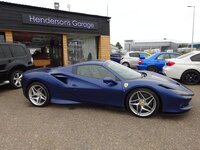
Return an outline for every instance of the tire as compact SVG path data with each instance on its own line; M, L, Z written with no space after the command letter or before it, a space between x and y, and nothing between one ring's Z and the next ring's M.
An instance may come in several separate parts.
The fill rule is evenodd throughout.
M149 71L158 72L158 70L156 66L150 66L146 69Z
M21 88L22 84L21 86L22 75L23 77L23 71L21 70L13 70L11 73L9 78L10 84L13 88Z
M50 95L49 91L45 85L39 82L35 82L31 84L28 87L26 94L28 98L32 105L39 107L43 107L48 105L50 102Z
M200 81L200 73L198 71L194 70L188 70L184 72L181 78L181 80L184 84L193 85L198 84Z
M130 68L130 64L126 62L122 63L122 65L123 65Z
M146 118L155 115L157 113L160 107L160 102L158 97L156 93L155 93L151 90L144 88L140 88L132 91L128 94L126 101L126 108L134 115L138 117Z

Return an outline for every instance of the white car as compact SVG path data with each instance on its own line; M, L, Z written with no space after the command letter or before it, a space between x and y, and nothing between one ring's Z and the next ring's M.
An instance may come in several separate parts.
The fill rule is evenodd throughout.
M200 82L200 51L192 51L192 52L182 55L176 58L170 59L167 60L165 65L163 68L163 73L167 76L174 79L178 79L182 81L183 83L188 84L196 84Z
M137 68L138 63L140 54L143 54L145 58L151 55L145 52L137 51L130 51L132 52L127 52L122 58L120 62L120 64L121 64L128 67L133 68Z

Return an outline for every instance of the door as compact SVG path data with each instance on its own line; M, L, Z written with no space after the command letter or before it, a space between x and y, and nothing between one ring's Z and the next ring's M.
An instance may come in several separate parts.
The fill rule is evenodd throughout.
M165 59L169 59L170 58L169 54L162 54L158 56L155 61L156 61L156 64L155 64L159 70L163 70L162 69L165 64Z
M0 80L2 79L3 81L5 77L6 79L6 75L7 67L8 67L11 62L12 64L13 58L10 51L9 46L10 45L1 45L0 48Z
M117 106L122 106L123 101L122 98L123 94L122 89L122 83L108 70L102 66L96 65L82 65L76 67L75 75L76 79L69 81L68 85L69 83L72 87L73 85L73 91L72 89L71 94L76 101L84 102L88 102L101 104L105 104ZM109 77L113 79L113 80L117 84L112 84L106 83L103 81L105 77Z
M53 67L62 66L62 48L58 39L55 38L50 40L50 45L49 49L50 57L51 66Z

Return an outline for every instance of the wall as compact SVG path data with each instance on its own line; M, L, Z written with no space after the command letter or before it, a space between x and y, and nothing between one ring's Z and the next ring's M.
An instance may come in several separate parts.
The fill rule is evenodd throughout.
M110 58L110 36L100 36L99 39L99 48L98 59L107 60L111 59Z
M27 31L37 32L54 33L58 34L67 33L83 33L99 35L109 35L110 33L109 25L110 23L110 18L108 17L92 15L64 11L52 9L43 8L24 5L10 3L4 2L0 2L0 29L3 30ZM78 27L62 26L55 23L44 24L44 21L41 25L41 23L40 19L31 19L36 21L33 22L28 24L24 18L25 15L39 16L40 17L48 18L48 17L56 19L64 19L67 23L67 20L77 20L89 23L96 23L95 28L82 28ZM50 22L52 21L48 21L46 22Z
M13 40L13 38L12 31L5 31L5 36L6 42L12 42Z

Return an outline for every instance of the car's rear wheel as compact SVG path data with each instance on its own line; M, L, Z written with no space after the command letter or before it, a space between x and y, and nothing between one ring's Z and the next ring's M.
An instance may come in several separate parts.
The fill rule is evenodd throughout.
M156 66L150 66L146 69L149 71L158 72L158 70Z
M48 105L50 102L50 94L46 86L43 84L39 82L35 82L29 85L26 95L27 94L29 100L34 106L41 107Z
M129 111L133 114L138 117L142 117L144 118L149 117L153 115L159 110L160 104L159 99L156 93L155 93L151 90L144 88L138 88L140 89L136 89L132 91L131 91L127 97L126 102L126 106Z
M23 71L21 70L13 70L10 75L9 82L10 80L10 85L14 88L21 88L22 84L21 86L22 75L23 77Z
M130 67L130 64L126 62L125 62L121 64L125 66L127 67Z
M189 71L185 71L182 76L181 79L181 81L185 84L192 85L196 84L200 82L200 73L198 71L194 70L187 70Z

